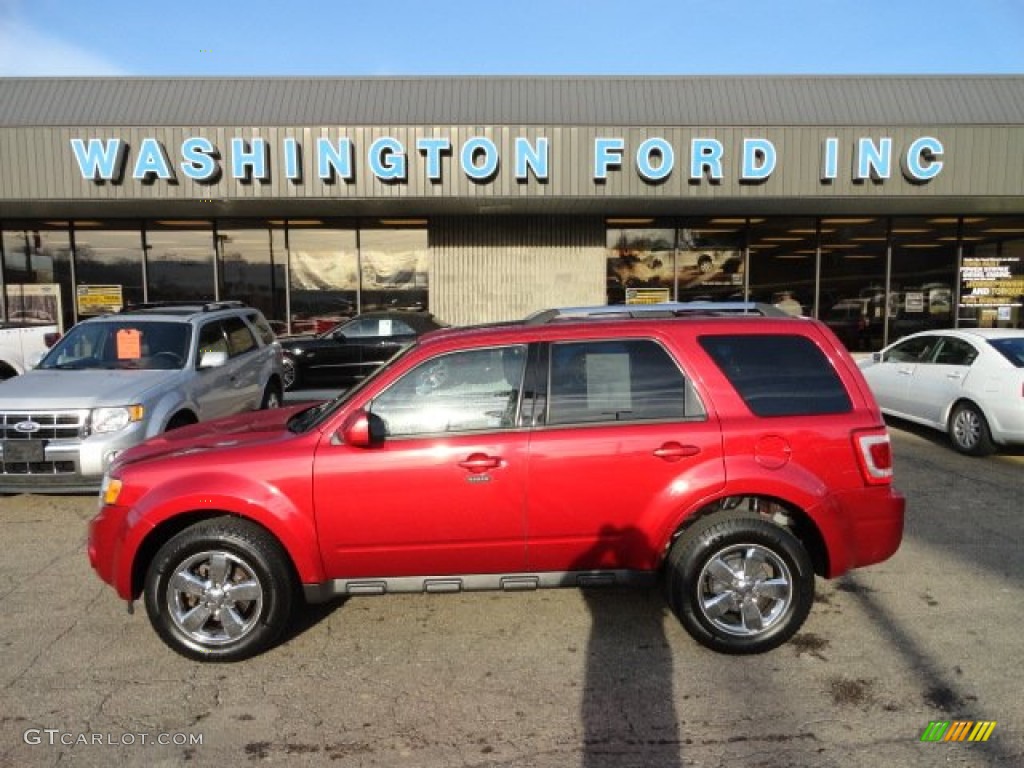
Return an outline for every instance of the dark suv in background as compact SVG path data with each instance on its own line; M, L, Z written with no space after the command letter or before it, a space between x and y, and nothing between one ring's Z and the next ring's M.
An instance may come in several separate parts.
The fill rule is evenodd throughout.
M332 401L191 427L166 434L119 456L103 482L101 511L91 524L89 555L95 570L128 602L143 597L151 622L165 643L184 655L203 660L236 660L263 650L279 636L302 593L307 601L396 592L420 593L660 583L670 607L694 639L729 654L766 651L786 641L801 627L813 603L815 575L828 578L890 558L901 542L905 499L893 489L891 444L881 414L856 364L825 324L808 318L755 316L658 306L598 317L582 311L543 313L526 322L428 333L362 383Z

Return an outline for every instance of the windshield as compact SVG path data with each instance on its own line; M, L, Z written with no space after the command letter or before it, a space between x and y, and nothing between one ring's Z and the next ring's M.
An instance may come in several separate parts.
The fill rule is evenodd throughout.
M289 420L287 427L292 433L300 433L305 432L315 427L326 419L339 408L386 371L418 345L414 342L407 345L400 350L370 375L349 389L341 393L333 399L318 404L300 412Z
M192 327L186 323L111 319L107 321L82 323L75 326L53 347L40 363L38 368L71 370L88 369L172 370L182 368L187 360Z

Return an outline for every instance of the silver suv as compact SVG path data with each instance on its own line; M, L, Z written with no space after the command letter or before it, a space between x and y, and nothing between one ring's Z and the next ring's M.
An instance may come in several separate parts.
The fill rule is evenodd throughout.
M206 304L146 305L115 314L88 319L77 324L44 356L35 369L0 384L0 492L86 492L98 489L107 466L118 453L166 430L248 410L280 407L283 388L282 350L262 313L237 301Z

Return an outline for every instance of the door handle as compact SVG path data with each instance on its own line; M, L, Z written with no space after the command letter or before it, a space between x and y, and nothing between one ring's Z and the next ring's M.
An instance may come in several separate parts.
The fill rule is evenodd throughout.
M500 457L495 457L477 453L471 455L466 459L457 463L457 465L474 473L484 472L488 470L497 468L501 466L501 461Z
M699 447L694 445L683 445L675 441L665 443L659 448L653 451L653 455L664 460L671 462L679 461L683 458L697 455L700 451Z
M957 380L962 378L962 374L957 372L947 373L947 378Z

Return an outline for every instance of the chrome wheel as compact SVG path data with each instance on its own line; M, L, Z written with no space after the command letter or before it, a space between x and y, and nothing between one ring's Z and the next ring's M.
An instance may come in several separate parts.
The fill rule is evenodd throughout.
M181 562L170 577L166 594L169 615L177 628L193 642L206 646L232 643L248 635L259 621L263 606L263 589L251 566L233 553L218 550L200 552Z
M965 450L969 450L975 447L979 440L981 432L981 425L977 413L970 409L961 409L956 415L953 421L953 436L959 446Z
M949 436L954 448L962 453L974 456L984 456L993 452L994 446L986 419L982 413L974 405L967 403L961 403L954 410L950 417L949 426Z
M155 630L167 645L184 656L203 661L236 661L259 653L276 641L287 625L297 593L296 581L286 551L267 530L248 520L227 516L206 519L189 526L172 537L162 545L147 567L144 589L146 611Z
M673 544L666 561L663 584L669 606L689 633L698 641L717 651L736 654L760 653L779 646L793 636L805 622L813 601L815 577L811 558L803 543L788 529L749 513L724 511L707 515L682 533Z
M793 599L793 585L790 570L782 559L770 550L758 545L742 544L728 547L720 551L707 561L699 576L699 607L707 621L717 629L730 635L741 636L755 636L771 630L786 613Z
M286 357L283 361L283 385L286 390L291 389L294 385L297 378L297 374L295 364L291 359Z

